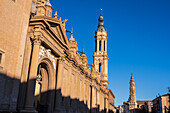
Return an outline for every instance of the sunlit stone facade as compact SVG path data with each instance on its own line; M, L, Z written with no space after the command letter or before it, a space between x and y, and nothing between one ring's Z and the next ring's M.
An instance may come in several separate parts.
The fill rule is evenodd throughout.
M66 31L65 25L67 20L62 20L58 17L57 11L52 19L52 13L53 9L49 0L7 0L1 0L0 3L5 4L0 6L2 16L0 25L0 51L1 55L0 62L0 74L1 79L0 86L0 111L6 111L28 113L34 112L45 113L91 113L108 112L108 98L109 94L108 85L108 67L107 44L107 33L104 28L102 10L99 19L99 23L97 31L95 33L95 51L93 56L94 62L90 69L84 49L81 53L78 49L77 43L74 38L72 32L69 40L66 35L67 29ZM13 11L12 15L7 12ZM8 23L5 25L2 23L4 22Z

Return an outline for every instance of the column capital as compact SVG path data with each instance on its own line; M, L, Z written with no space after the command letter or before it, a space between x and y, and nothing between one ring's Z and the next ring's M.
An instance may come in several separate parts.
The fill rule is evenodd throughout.
M60 62L58 63L61 63L65 61L65 57L64 56L60 56L62 57L59 57L58 61Z
M33 39L33 45L41 45L42 39L41 41L40 36L35 36Z

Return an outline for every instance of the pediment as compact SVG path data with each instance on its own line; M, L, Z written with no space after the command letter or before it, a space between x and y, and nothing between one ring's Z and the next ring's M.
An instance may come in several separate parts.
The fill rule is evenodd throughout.
M47 21L50 26L50 28L49 28L53 33L53 35L57 35L55 37L59 38L57 39L61 41L62 44L63 42L63 44L68 46L68 39L66 34L65 29L61 22L54 22L56 23L49 21Z

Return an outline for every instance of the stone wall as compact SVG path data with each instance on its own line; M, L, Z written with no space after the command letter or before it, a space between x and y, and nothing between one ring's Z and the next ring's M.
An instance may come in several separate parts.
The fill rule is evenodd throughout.
M17 100L18 96L20 78L21 76L21 72L23 61L24 52L28 25L30 15L30 11L31 5L32 0L26 0L28 1L22 0L1 0L0 3L0 12L1 16L0 21L0 53L2 53L2 57L0 67L0 110L5 110L16 111Z

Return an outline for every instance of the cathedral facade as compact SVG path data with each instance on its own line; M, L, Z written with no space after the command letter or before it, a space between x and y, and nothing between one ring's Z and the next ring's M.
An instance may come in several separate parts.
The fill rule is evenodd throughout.
M95 51L93 57L94 62L90 68L87 60L86 53L78 50L77 42L73 36L71 31L66 30L65 25L68 20L62 20L55 12L54 18L52 18L52 13L53 9L49 0L8 0L10 1L2 0L0 3L5 5L1 7L0 13L5 16L0 18L1 22L0 31L1 35L0 48L0 112L10 112L33 113L106 113L109 111L108 104L109 94L108 83L108 66L107 43L107 32L104 27L104 20L102 14L102 10L100 11L99 22L97 30L95 33ZM66 32L70 32L70 38L67 38ZM13 11L12 15L5 15L10 11ZM9 7L9 11L5 8L5 7ZM5 25L3 23L9 22Z

